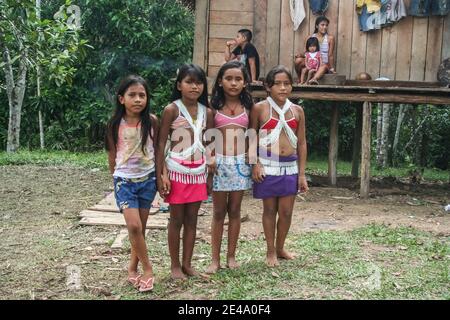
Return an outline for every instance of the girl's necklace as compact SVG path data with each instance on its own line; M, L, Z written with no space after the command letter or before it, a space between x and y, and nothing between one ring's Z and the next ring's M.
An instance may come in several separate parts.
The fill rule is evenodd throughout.
M232 108L228 105L226 105L227 108L230 112L232 116L234 116L237 108L241 105L239 104L237 104L233 107L235 108Z

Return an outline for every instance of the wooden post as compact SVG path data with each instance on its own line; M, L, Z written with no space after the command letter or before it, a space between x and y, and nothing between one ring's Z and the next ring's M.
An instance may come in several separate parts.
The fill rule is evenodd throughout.
M337 182L337 167L338 145L338 133L339 111L336 103L332 104L331 114L330 135L329 146L328 169L328 174L329 182L332 186L336 186Z
M356 178L358 177L359 165L360 161L361 145L362 123L362 111L363 105L359 103L356 103L356 117L354 134L353 151L351 177Z
M370 165L371 143L371 118L372 106L370 102L366 102L363 106L362 136L362 141L361 164L361 178L360 193L360 197L366 199L369 197L370 179Z

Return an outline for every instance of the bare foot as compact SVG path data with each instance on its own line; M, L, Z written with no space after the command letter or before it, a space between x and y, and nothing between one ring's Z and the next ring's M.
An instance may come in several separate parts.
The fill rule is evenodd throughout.
M183 265L182 269L183 273L188 276L194 277L199 275L199 271L198 273L194 268L190 267L184 267Z
M206 272L208 274L213 274L217 273L220 268L220 264L216 263L213 262L207 269Z
M284 249L280 250L282 251L277 251L277 257L281 259L291 260L295 258L295 254L294 256L293 254L289 252Z
M279 265L279 263L276 254L268 254L266 258L266 265L269 267L275 267Z
M240 264L236 262L235 258L228 258L227 264L227 268L232 269L236 269L240 267Z
M175 268L171 270L171 278L175 280L184 280L188 278L186 276L183 272L181 268Z
M189 277L201 277L205 279L209 279L209 277L207 274L201 273L195 270L194 268L190 267L182 267L182 271L185 272L183 273Z

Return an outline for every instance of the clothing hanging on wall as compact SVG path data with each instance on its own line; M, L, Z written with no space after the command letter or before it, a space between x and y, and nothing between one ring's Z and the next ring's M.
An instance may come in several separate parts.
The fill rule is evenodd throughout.
M294 25L294 31L296 31L299 27L304 19L306 15L304 7L304 0L290 0L290 13L292 21Z
M407 16L406 7L403 0L381 0L379 10L372 12L369 11L367 4L363 4L359 18L360 26L360 30L366 32L379 29L383 27L389 26ZM371 11L377 8L374 2L371 2Z
M324 15L326 11L328 8L328 0L309 0L310 7L314 15Z
M444 16L450 13L450 0L412 0L409 9L409 14L412 16L424 17L432 15Z
M361 14L365 5L367 13L372 13L376 12L380 10L382 5L381 4L381 0L357 0L356 7L358 14Z

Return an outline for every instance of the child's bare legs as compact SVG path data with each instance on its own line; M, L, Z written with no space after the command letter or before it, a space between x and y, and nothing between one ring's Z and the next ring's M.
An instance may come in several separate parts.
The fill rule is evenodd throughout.
M264 232L266 240L267 247L266 262L267 266L274 267L278 265L278 261L275 248L275 235L276 221L278 202L278 198L274 197L274 198L263 199L263 215L262 219Z
M143 233L143 225L141 219L141 211L145 217L145 209L139 209L131 208L129 209L124 209L124 215L127 226L130 241L132 249L132 257L130 263L129 268L129 275L132 276L137 274L137 268L136 257L142 264L144 275L143 273L142 280L147 280L151 277L153 277L153 272L151 264L148 257L147 248L145 241ZM146 211L148 217L148 208ZM135 257L133 257L134 252Z
M220 251L223 233L223 229L225 216L227 212L227 204L228 192L213 192L213 206L214 210L213 217L211 224L211 239L212 261L209 267L207 268L206 273L213 274L217 272L220 268Z
M288 196L286 197L279 198L278 203L278 212L279 216L277 224L276 247L277 258L287 259L289 260L295 257L290 253L284 249L284 246L287 235L291 225L293 208L295 200L295 196Z
M308 71L308 70L306 67L301 70L300 84L304 84L305 82L305 78L306 74Z
M241 211L241 205L243 197L243 191L236 191L230 193L228 201L228 215L229 219L228 230L228 244L227 261L227 265L230 269L234 269L239 267L239 265L236 261L236 249L240 231L241 223L240 213Z
M322 78L323 75L327 72L328 72L328 65L321 65L317 71L314 76L311 80L312 81L317 81Z
M302 70L305 66L305 59L304 57L296 56L294 60L295 71L296 71L298 79L302 78L301 77L301 74Z
M138 275L138 266L139 260L137 255L132 246L131 248L131 256L128 271L130 277L137 277ZM146 225L149 213L149 209L139 209L139 214L142 226L142 234L145 241L145 235Z
M197 202L193 203L185 204L185 208L183 224L183 243L182 266L182 270L186 275L191 276L195 276L200 274L192 268L191 263L195 242L196 234L198 212L201 204L201 202Z
M183 224L184 218L184 211L185 205L181 204L176 205L172 204L170 206L170 218L168 226L168 242L169 250L171 261L171 277L174 279L186 279L186 275L183 273L181 265L179 256L180 242L180 231Z
M308 70L308 74L307 81L309 84L311 80L316 72L316 70L310 69L312 70Z

